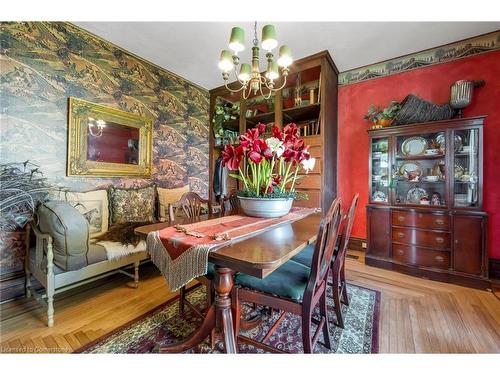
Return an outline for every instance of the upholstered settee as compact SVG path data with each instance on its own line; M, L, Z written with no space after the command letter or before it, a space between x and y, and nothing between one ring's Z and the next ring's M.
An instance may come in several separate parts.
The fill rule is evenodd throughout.
M52 196L52 200L40 205L37 210L37 222L31 225L36 239L35 246L28 251L25 264L26 276L26 295L36 294L31 287L31 278L35 277L45 289L45 296L36 297L46 297L48 322L49 327L54 324L54 294L61 292L106 276L112 273L121 272L133 278L132 287L138 287L140 262L149 259L144 240L134 245L130 244L125 245L115 240L103 239L113 225L143 223L166 219L169 204L179 200L183 193L189 191L189 186L172 189L164 189L153 186L139 188L109 188L82 193L78 192L66 192ZM133 275L123 269L128 266L133 266Z
M41 205L37 211L38 223L32 227L36 237L35 247L31 249L27 255L26 264L26 291L28 298L33 292L31 286L31 277L34 276L46 290L47 314L47 323L50 328L54 323L54 295L58 293L95 280L116 272L121 272L133 278L133 287L137 287L139 280L139 266L141 261L148 259L144 243L139 245L132 251L120 257L109 257L110 250L98 242L92 244L89 234L89 223L81 213L67 202L61 201L50 201ZM121 268L133 264L134 273L130 274ZM104 243L109 247L108 242ZM117 242L116 246L121 246Z

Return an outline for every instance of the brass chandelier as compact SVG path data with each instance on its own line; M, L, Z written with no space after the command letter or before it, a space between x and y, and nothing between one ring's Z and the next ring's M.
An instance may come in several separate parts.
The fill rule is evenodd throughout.
M270 98L273 92L280 90L285 86L287 77L289 72L289 67L293 61L290 48L286 45L282 45L279 49L279 56L276 62L272 50L278 46L275 28L273 25L265 25L262 30L262 38L261 47L266 51L267 69L264 75L260 74L259 63L259 41L257 35L257 22L254 23L254 37L252 51L252 60L251 65L247 63L242 63L238 73L236 73L237 68L240 63L238 52L245 50L244 41L244 30L239 27L233 27L231 33L229 45L229 50L222 50L219 62L219 67L222 71L222 75L227 89L232 92L242 92L243 98L247 99L253 90L254 95L259 92L266 100ZM234 70L235 76L241 87L235 90L228 87L228 82L231 70ZM279 67L281 70L282 83L276 88L276 82L280 77Z

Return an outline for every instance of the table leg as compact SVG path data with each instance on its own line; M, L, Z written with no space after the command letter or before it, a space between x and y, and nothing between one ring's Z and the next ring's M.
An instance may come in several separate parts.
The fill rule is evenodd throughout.
M226 353L236 353L237 351L232 312L231 297L231 293L234 283L233 276L234 272L228 268L215 266L217 274L215 284L215 301L217 317L217 327L224 339L224 346Z
M215 301L209 308L202 324L198 330L179 343L163 346L157 349L161 353L176 353L183 352L198 345L211 333L212 329L217 327L224 339L224 348L227 353L235 353L237 352L231 307L231 298L230 296L234 283L233 277L234 271L228 268L216 266L215 268L217 273L214 281L215 297Z

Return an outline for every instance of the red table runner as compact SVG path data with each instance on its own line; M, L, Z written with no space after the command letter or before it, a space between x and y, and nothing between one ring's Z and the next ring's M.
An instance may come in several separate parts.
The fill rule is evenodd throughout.
M167 280L170 288L174 291L185 285L193 279L206 274L207 270L209 252L241 239L253 236L274 227L295 221L317 212L317 209L305 208L292 208L289 214L279 218L258 218L240 215L232 215L185 225L178 225L149 233L147 240L147 249L153 262L159 269Z

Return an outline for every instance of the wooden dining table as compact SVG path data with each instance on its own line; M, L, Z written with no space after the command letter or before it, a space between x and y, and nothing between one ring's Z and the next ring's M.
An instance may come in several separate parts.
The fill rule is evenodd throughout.
M183 352L200 344L211 332L215 328L221 335L226 353L237 353L237 341L232 311L231 294L234 283L233 277L235 273L240 272L262 279L269 275L311 243L315 241L321 218L321 213L315 213L299 220L281 225L245 238L237 242L228 241L228 245L219 248L209 253L209 261L215 264L216 275L214 281L215 297L213 305L209 306L201 326L187 338L179 342L159 348L159 352L172 353ZM220 217L221 214L204 215L198 219L180 219L176 221L157 223L136 228L135 232L140 235L145 236L151 232L179 224L186 224ZM230 212L225 215L235 214Z

